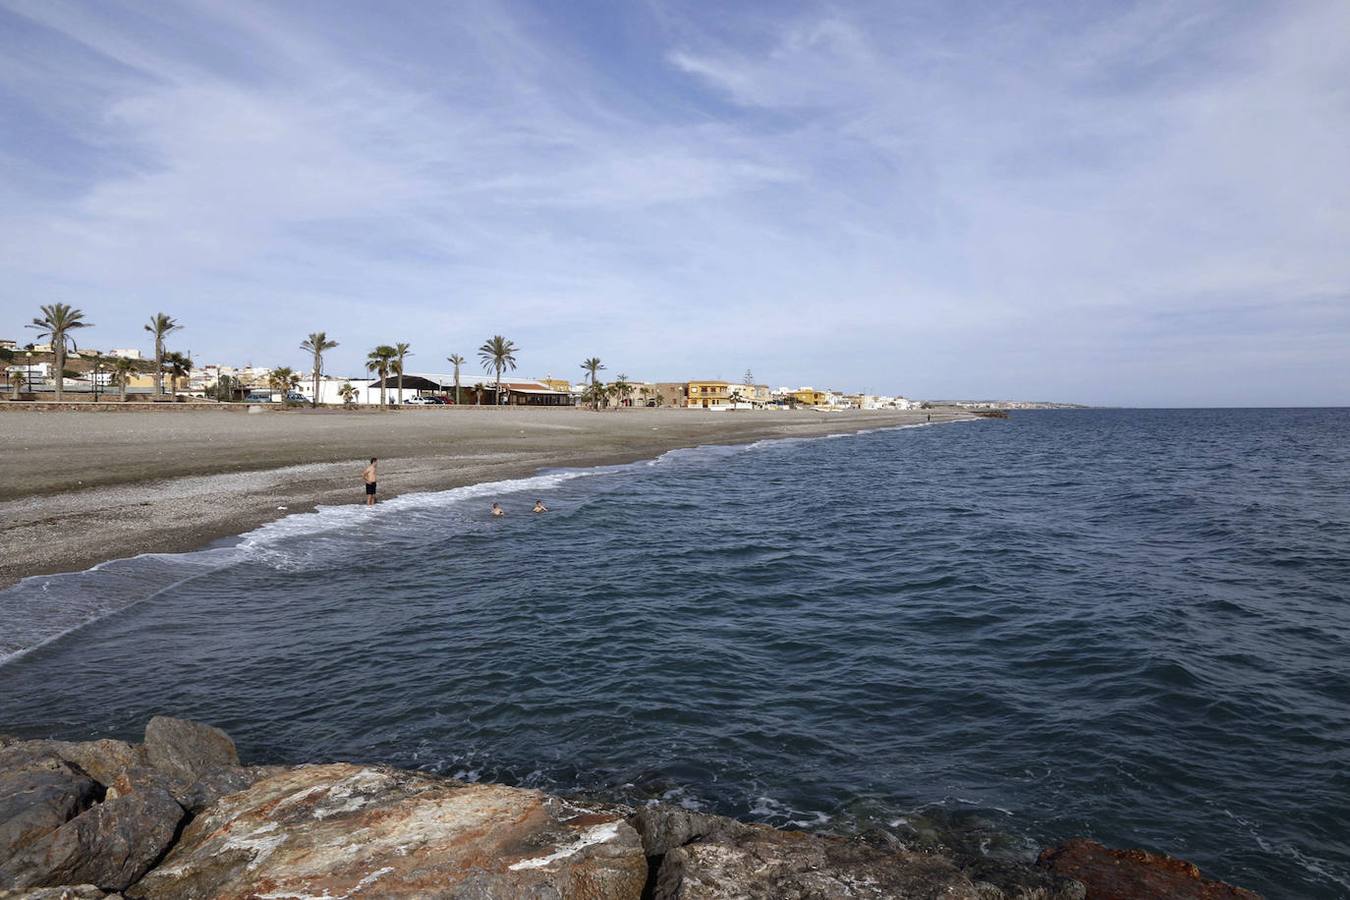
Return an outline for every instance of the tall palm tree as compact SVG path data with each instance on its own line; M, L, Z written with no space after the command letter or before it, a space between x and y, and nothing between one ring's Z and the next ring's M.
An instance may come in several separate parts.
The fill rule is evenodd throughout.
M161 312L153 316L148 324L144 326L144 330L154 335L155 349L154 383L156 399L163 393L162 377L164 368L165 340L169 334L182 328L173 318Z
M319 388L323 366L323 353L340 345L337 341L328 339L325 332L321 331L310 334L306 340L300 345L300 349L312 354L312 379L313 393L312 406L316 408L319 398Z
M451 362L454 368L455 404L460 406L460 368L466 361L462 356L456 353L447 358L447 361Z
M592 401L595 409L598 410L598 401L599 399L596 388L598 371L603 370L606 368L598 357L593 357L585 360L580 366L590 375Z
M501 377L504 370L515 370L516 364L515 353L518 349L513 342L499 335L494 335L481 346L478 351L479 358L485 371L496 371L496 384L495 403L501 404Z
M164 369L170 376L170 394L176 398L177 387L179 380L188 376L192 368L192 360L184 354L179 352L171 352L164 355L163 360Z
M89 327L92 323L83 322L83 311L63 303L40 305L41 317L35 317L27 327L37 329L40 337L49 338L54 358L54 376L55 396L58 403L62 400L67 344L73 349L79 349L70 332L85 327Z
M387 345L379 345L368 353L366 364L367 371L375 373L380 380L380 405L383 410L386 406L386 381L389 375L392 362L397 353L394 347Z
M120 400L126 403L128 384L132 374L138 368L133 360L123 357L118 357L113 364L113 381L120 387Z
M403 399L403 378L404 374L406 357L413 355L410 351L410 345L407 343L399 343L394 346L395 352L395 362L392 370L397 374L398 403L402 405Z

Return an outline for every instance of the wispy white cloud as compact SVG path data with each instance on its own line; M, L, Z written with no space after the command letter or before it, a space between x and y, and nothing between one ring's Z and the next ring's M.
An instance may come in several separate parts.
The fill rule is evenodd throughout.
M748 365L767 378L936 395L1026 393L1115 402L1165 402L1183 395L1225 403L1273 390L1285 400L1346 401L1345 352L1326 336L1350 337L1343 310L1350 296L1350 181L1342 176L1350 137L1350 9L1331 0L1238 9L1221 2L951 12L950 5L806 4L712 17L661 3L621 11L489 3L407 6L398 19L367 7L197 3L174 7L0 0L0 279L8 327L17 327L34 303L58 296L85 307L110 345L133 340L142 318L163 307L187 320L194 353L289 362L299 335L318 327L339 333L349 365L374 341L411 340L432 360L504 331L524 345L530 370L562 372L596 352L634 376L735 375Z

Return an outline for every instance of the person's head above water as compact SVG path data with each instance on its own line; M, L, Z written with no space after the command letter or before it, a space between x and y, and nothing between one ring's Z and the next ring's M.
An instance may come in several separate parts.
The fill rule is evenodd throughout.
M371 456L370 461L371 464L375 464L377 461L377 457L372 457Z

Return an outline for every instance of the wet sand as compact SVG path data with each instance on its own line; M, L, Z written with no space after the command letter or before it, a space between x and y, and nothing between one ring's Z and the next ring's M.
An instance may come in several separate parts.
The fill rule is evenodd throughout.
M370 455L380 456L380 497L529 475L541 468L601 465L651 458L673 448L851 431L925 421L926 413L913 412L703 411L648 409L596 412L574 409L534 409L276 410L254 415L231 409L176 409L109 412L0 410L0 441L7 450L0 490L0 588L31 575L80 570L103 561L150 552L182 552L247 531L270 520L322 504L364 502L359 473ZM933 412L933 422L968 417L962 413Z

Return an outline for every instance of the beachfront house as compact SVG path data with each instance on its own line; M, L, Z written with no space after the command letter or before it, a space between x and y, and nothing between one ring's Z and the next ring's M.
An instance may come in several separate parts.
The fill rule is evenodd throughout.
M831 400L830 392L817 390L811 387L801 387L792 392L792 398L799 405L814 407L829 407Z
M727 381L703 379L687 381L686 400L686 408L697 408L715 410L722 410L729 409L732 404L731 396L733 385ZM742 387L737 384L736 388Z

